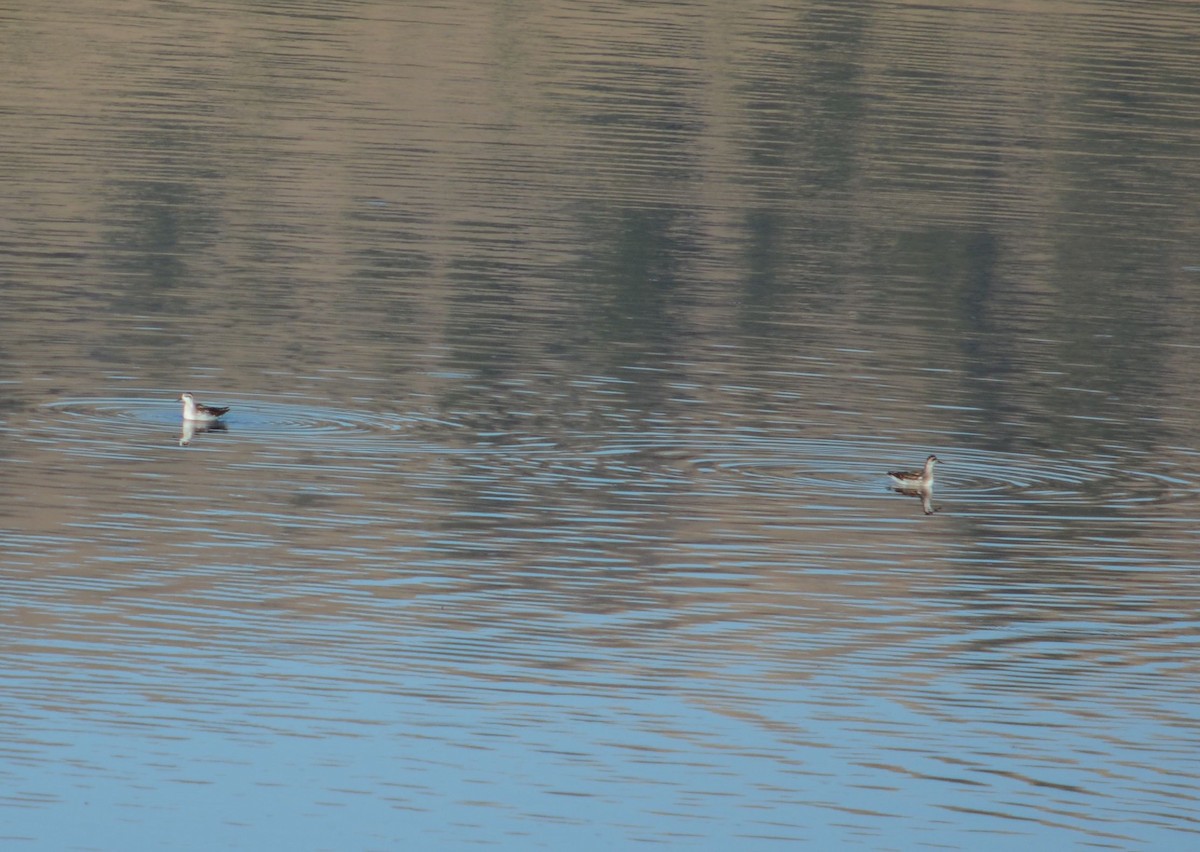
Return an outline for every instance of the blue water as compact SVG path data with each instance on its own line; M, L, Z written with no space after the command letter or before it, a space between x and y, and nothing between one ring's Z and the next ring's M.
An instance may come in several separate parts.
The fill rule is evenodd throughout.
M329 2L292 9L178 4L137 9L32 7L0 13L6 34L0 245L0 743L0 839L5 849L800 848L835 849L1191 848L1196 839L1198 713L1200 432L1194 392L1199 100L1189 4L1096 4L1023 11L895 4L496 6ZM943 459L930 495L893 493L885 471L918 466L931 451ZM232 407L220 430L184 430L178 394Z

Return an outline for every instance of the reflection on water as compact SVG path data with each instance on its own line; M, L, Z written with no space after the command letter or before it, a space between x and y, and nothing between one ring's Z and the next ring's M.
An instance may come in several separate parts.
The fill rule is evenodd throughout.
M1147 588L1170 587L1188 600L1190 554L1176 532L1191 506L1148 495L1200 496L1200 473L1137 469L1098 485L1105 469L960 447L946 456L935 516L899 504L882 471L919 448L863 437L804 439L783 423L751 429L710 429L685 417L600 429L482 432L455 423L235 395L227 430L192 444L202 455L172 451L179 411L166 389L155 394L55 400L8 428L32 470L57 472L69 494L17 479L42 505L11 509L22 535L9 537L7 604L19 613L25 638L10 656L12 695L30 714L17 730L37 731L35 708L75 695L51 714L71 745L60 757L34 756L22 796L54 789L53 768L86 753L109 755L82 775L102 779L106 761L127 761L129 730L149 739L128 770L151 771L157 806L172 807L172 785L265 784L359 811L457 815L498 807L497 827L548 819L544 797L583 797L561 813L569 826L622 823L658 837L666 810L681 824L709 825L712 796L750 811L713 837L815 839L809 815L828 810L860 828L899 821L918 834L920 823L994 797L996 820L1021 820L1103 841L1110 834L1088 820L1051 818L1058 809L1084 809L1098 797L1123 810L1130 776L1162 805L1192 759L1184 748L1154 794L1161 763L1110 732L1134 721L1187 737L1187 689L1171 671L1196 640L1181 609ZM178 749L150 747L162 737L195 739L254 757L196 763ZM492 789L488 805L458 792L466 777L489 789L503 781L524 792L514 799ZM300 784L287 769L294 764L330 767L336 783ZM611 381L597 376L580 399L602 414ZM105 801L126 808L134 799L119 786ZM1115 778L1104 767L1119 759L1134 766ZM1152 532L1158 551L1134 544Z
M935 506L933 502L934 487L917 488L893 487L892 492L906 497L915 498L920 501L921 509L925 515L931 515L940 510L942 506Z
M227 424L220 421L209 423L199 423L193 420L186 419L182 421L179 439L180 446L189 446L197 434L203 434L227 431Z
M0 526L5 848L508 848L743 847L1174 848L1194 838L1198 786L1196 510L1200 505L1196 317L1197 83L1191 6L1150 2L1089 15L1051 2L1040 14L906 4L496 6L328 2L297 10L157 6L120 16L8 11L2 155L8 227L0 230ZM937 452L937 490L896 493L886 473ZM180 388L233 408L219 429L181 423Z

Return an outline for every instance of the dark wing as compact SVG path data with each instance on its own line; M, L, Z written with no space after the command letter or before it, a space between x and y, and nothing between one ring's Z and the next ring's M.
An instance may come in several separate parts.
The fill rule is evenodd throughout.
M224 415L231 409L228 407L218 407L203 405L198 405L197 409L203 412L211 415L215 417L219 417Z

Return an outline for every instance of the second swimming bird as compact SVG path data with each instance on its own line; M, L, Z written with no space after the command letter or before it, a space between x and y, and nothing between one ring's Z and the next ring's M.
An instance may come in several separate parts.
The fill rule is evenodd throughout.
M892 479L894 484L904 489L919 489L932 487L934 480L934 465L940 461L937 456L930 454L926 460L921 471L889 471L888 476Z

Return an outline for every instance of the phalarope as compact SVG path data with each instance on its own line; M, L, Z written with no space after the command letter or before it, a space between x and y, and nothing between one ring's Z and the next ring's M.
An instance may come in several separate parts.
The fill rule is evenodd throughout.
M927 458L921 471L889 471L888 476L892 479L894 484L902 488L911 490L932 488L934 481L933 469L935 464L940 461L936 456L931 454Z
M216 407L197 403L191 393L183 392L179 398L183 403L183 420L201 423L213 423L229 411L229 407Z

